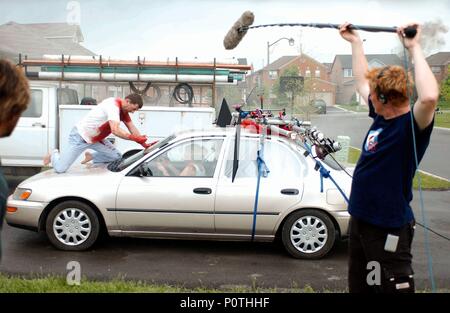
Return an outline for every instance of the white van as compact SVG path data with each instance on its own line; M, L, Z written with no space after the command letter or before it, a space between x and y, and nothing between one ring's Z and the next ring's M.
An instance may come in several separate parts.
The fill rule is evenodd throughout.
M57 148L63 151L66 147L69 134L74 125L91 109L93 105L80 105L77 90L69 88L62 87L60 83L55 81L30 81L31 97L31 102L28 108L22 115L13 133L10 137L0 140L0 153L2 170L5 174L22 175L31 175L40 171L43 164L43 157L50 151ZM141 133L149 137L148 142L161 139L178 130L191 129L202 129L211 126L216 116L214 107L181 107L159 106L148 106L144 104L143 108L131 115L133 122ZM143 149L140 145L134 142L126 140L117 139L112 135L108 138L123 153L136 149Z

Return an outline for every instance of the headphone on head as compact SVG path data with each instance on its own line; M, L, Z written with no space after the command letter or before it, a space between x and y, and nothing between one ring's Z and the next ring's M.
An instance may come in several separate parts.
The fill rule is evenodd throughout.
M378 84L378 83L377 81L377 86L375 90L377 94L377 96L379 100L382 104L387 104L388 100L386 95L383 93L382 93ZM377 78L378 82L381 77L382 78L386 70L390 69L390 66L385 66L379 73L377 77Z

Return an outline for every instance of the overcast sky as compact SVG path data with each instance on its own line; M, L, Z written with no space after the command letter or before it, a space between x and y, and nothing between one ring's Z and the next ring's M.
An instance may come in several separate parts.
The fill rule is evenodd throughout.
M302 51L322 62L332 62L335 54L351 54L350 45L341 39L336 29L319 29L292 27L263 28L249 31L238 47L230 51L223 49L223 38L233 24L245 10L251 10L255 15L254 25L262 24L298 22L339 23L346 21L363 25L395 26L414 21L422 23L438 19L449 28L450 17L450 0L368 1L344 0L336 1L316 0L312 1L296 0L277 1L273 0L166 0L162 1L136 0L82 0L78 1L50 0L33 1L29 0L0 0L0 25L9 21L21 23L69 22L79 20L85 40L82 45L96 53L115 58L132 59L140 55L152 60L162 60L178 58L191 60L197 57L201 59L247 58L257 70L267 63L267 42L271 43L282 37L294 37L295 45L290 47L287 40L283 40L270 48L270 60L273 61L284 55L295 55ZM365 53L391 53L400 45L396 34L360 32L365 40ZM429 52L450 51L450 33L448 32L441 37L446 43L440 47Z

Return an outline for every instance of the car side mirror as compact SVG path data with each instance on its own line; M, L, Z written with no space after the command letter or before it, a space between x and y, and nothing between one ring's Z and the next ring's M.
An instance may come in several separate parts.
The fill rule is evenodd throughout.
M141 177L146 177L153 176L153 174L151 170L144 164L140 165L137 171L138 176Z

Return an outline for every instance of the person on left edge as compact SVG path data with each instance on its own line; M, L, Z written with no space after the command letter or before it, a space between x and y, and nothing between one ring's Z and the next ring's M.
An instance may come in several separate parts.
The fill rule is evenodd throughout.
M7 137L11 135L23 111L25 111L30 101L30 94L28 80L22 71L7 60L0 60L0 138ZM8 185L1 172L0 173L0 234L6 209L6 203L9 192ZM0 260L1 258L1 237L0 239Z
M78 157L81 153L87 149L95 150L95 153L85 152L85 159L80 163L84 164L92 160L95 163L106 163L114 161L121 158L121 154L109 141L104 139L111 133L120 138L137 142L145 148L151 146L146 143L147 137L141 134L131 120L129 114L134 112L143 107L143 101L141 96L137 94L130 94L123 99L110 97L104 100L92 109L72 130L69 136L69 148L60 154L58 150L55 150L44 157L44 165L47 166L51 163L56 173L64 173ZM120 128L120 122L124 122L130 133L125 131Z

